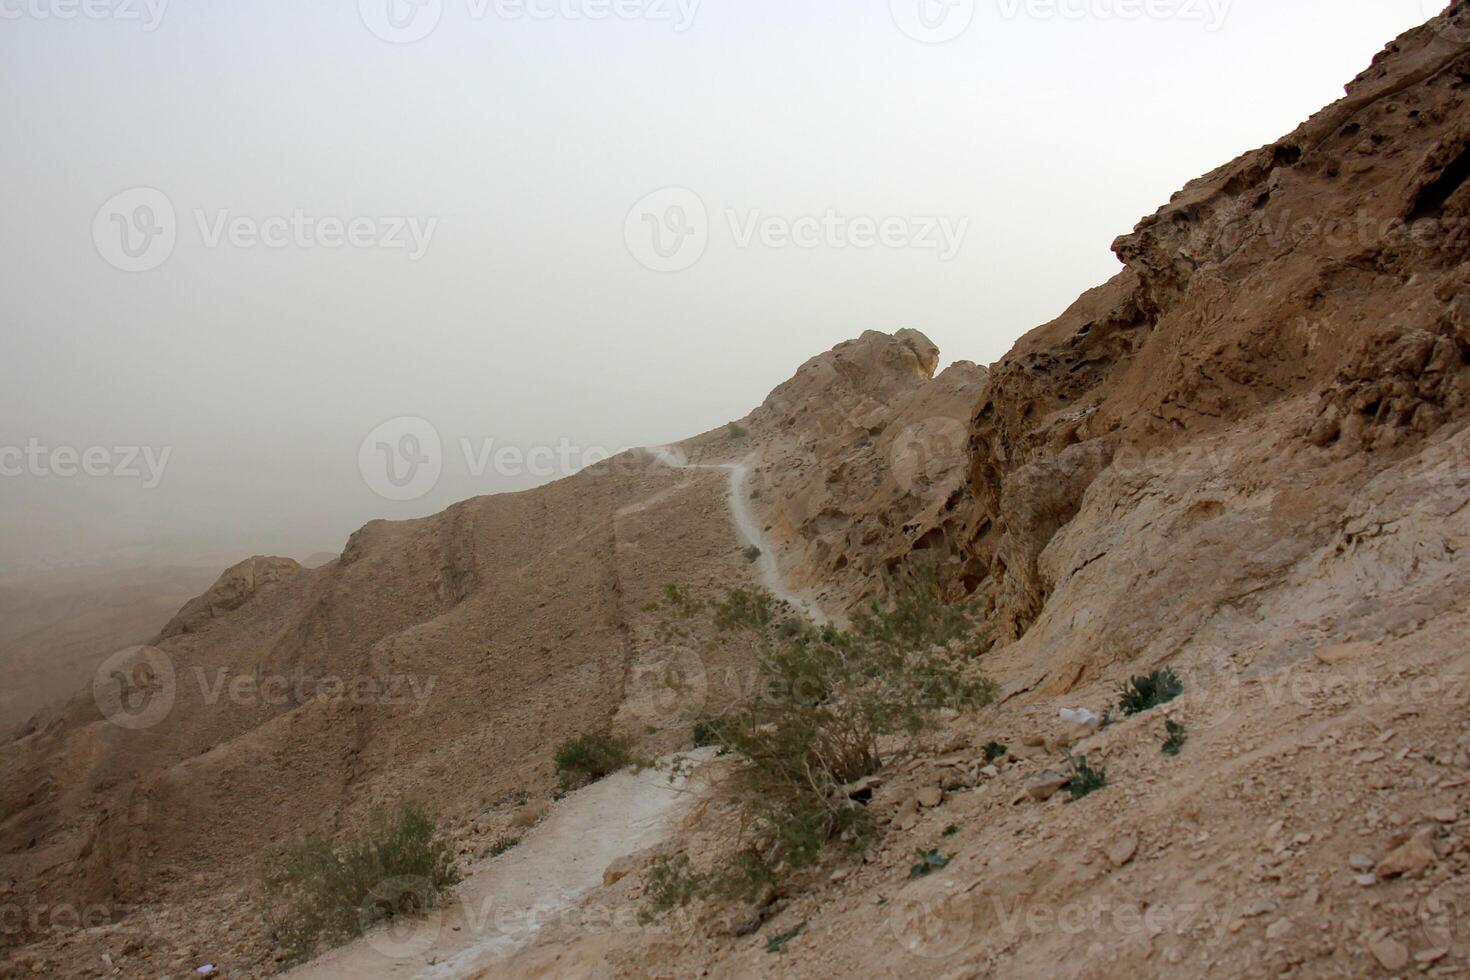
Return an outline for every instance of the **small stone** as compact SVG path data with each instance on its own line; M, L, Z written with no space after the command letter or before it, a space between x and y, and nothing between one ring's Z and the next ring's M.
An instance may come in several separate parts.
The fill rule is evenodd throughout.
M1276 941L1284 938L1290 934L1294 928L1294 924L1290 919L1284 918L1272 923L1266 930L1265 935L1268 940Z
M1372 650L1372 645L1368 643L1349 643L1323 647L1314 651L1313 656L1319 663L1330 666L1336 666L1347 662L1365 654Z
M1076 739L1068 733L1063 733L1055 737L1047 740L1045 747L1048 752L1054 754L1059 754L1064 753L1071 748Z
M1431 811L1428 815L1430 819L1442 824L1452 824L1458 821L1458 815L1455 807L1445 807Z
M1371 887L1377 884L1378 880L1376 875L1370 873L1358 875L1353 878L1354 882L1361 887Z
M764 914L759 909L733 915L717 926L714 931L718 935L722 934L734 938L742 938L753 934L758 931L764 922Z
M1041 802L1048 800L1068 784L1070 780L1069 776L1053 773L1047 773L1027 784L1026 792L1027 796L1036 801Z
M939 806L943 799L943 789L938 785L931 785L920 789L916 795L917 806L928 809Z
M1106 850L1107 857L1114 867L1121 867L1132 861L1137 852L1139 844L1137 837L1133 835L1127 835L1112 843Z
M1409 951L1402 943L1390 938L1383 938L1368 944L1369 951L1385 970L1394 971L1403 969L1409 963Z
M1376 872L1380 878L1389 878L1407 875L1417 875L1438 862L1438 855L1433 846L1432 841L1436 832L1434 828L1426 828L1387 856L1376 866Z
M1424 950L1414 955L1414 960L1419 963L1427 965L1435 963L1449 955L1450 949L1441 947Z
M603 879L604 886L612 886L633 873L638 866L637 862L630 857L622 857L614 861L604 870Z
M1371 870L1375 867L1376 863L1369 855L1361 853L1355 853L1349 856L1349 864L1354 870L1363 871L1367 871Z
M919 810L916 800L908 799L900 808L893 820L893 826L900 831L908 831L918 824L919 817Z

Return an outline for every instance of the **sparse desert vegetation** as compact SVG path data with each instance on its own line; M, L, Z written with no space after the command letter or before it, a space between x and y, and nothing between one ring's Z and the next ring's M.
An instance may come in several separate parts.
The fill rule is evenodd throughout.
M405 802L392 809L374 811L363 834L336 846L320 835L310 835L271 854L261 873L264 912L274 940L290 962L302 960L319 950L351 940L384 919L421 913L437 904L444 892L458 880L452 848L433 818L420 806Z
M610 775L631 764L633 760L625 740L605 733L585 733L560 743L555 750L554 763L563 790L568 791L580 788Z

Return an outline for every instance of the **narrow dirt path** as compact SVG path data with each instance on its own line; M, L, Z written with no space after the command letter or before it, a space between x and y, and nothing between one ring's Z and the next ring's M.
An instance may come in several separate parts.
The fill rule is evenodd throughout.
M760 553L757 563L762 585L775 597L787 603L818 625L825 625L829 620L814 599L789 587L780 573L776 550L750 508L746 487L752 458L730 463L691 464L679 449L665 446L648 448L644 450L672 469L724 469L730 474L727 502L739 534L746 543L757 548Z
M611 862L657 844L698 792L684 777L671 781L667 772L658 768L640 773L621 772L568 796L511 851L481 864L456 888L450 902L426 916L384 926L287 974L291 980L355 980L366 977L395 977L419 980L454 980L475 975L522 948L546 923L573 912L586 895L602 883L602 874ZM693 464L675 447L656 447L644 450L675 470L718 469L729 472L727 502L733 523L744 542L759 549L758 568L763 587L819 625L829 621L815 601L789 587L781 576L775 550L750 507L746 487L752 461ZM619 516L639 512L687 486L687 481L619 511ZM698 762L711 753L706 750L684 756Z
M568 796L515 848L483 864L458 886L450 902L424 917L382 927L287 974L291 980L357 980L380 977L450 980L470 976L519 949L544 925L574 910L583 897L602 883L603 872L612 861L655 845L694 797L687 781L659 768L636 773L623 771ZM691 761L701 761L709 752L685 754Z

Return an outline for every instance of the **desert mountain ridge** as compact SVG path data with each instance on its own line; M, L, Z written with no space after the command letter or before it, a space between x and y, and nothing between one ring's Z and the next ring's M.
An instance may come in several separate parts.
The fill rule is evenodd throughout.
M507 868L553 880L537 849L587 832L588 807L605 806L602 834L612 840L619 792L644 800L629 779L555 802L549 747L577 732L610 728L651 757L687 748L693 721L734 694L723 685L747 666L708 633L670 643L655 612L667 584L703 593L760 585L786 602L785 615L839 620L897 567L934 567L948 598L983 599L995 704L948 721L935 752L881 772L870 804L884 834L868 853L757 909L751 931L709 912L690 927L630 926L652 853L707 853L697 812L675 812L577 889L574 901L601 917L556 916L479 961L464 930L442 931L431 952L397 961L405 976L978 976L1077 975L1447 975L1470 968L1470 739L1464 727L1470 541L1470 4L1458 0L1443 15L1393 41L1335 102L1286 136L1191 183L1113 246L1125 268L987 369L961 361L937 376L938 350L916 330L865 334L811 360L745 419L673 446L628 453L536 491L465 501L430 519L365 525L336 560L310 570L289 559L253 558L232 569L165 627L147 664L119 663L119 716L89 689L0 748L0 881L33 906L80 902L117 913L87 931L10 936L30 970L81 975L104 950L127 976L218 962L238 976L275 970L263 926L249 915L249 880L259 852L309 826L337 835L359 826L374 805L410 793L443 812L486 894ZM1165 665L1185 680L1185 694L1162 711L1079 732L1060 710L1109 708L1128 676ZM1109 787L1072 805L1058 792L1069 753L1106 768ZM1178 757L1159 751L1164 716L1191 733ZM492 857L489 843L512 826L530 829L516 853ZM908 876L913 854L944 851L943 873ZM659 686L671 673L700 682L671 702ZM305 976L358 975L327 960ZM988 743L1015 750L997 765Z

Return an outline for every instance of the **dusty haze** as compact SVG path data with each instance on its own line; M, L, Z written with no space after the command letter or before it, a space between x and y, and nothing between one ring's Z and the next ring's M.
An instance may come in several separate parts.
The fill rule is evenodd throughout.
M1434 12L1418 0L1255 0L1163 3L1166 18L1123 19L1107 4L983 3L966 30L938 45L903 2L727 2L643 5L640 19L589 19L578 5L499 6L447 0L432 31L416 43L400 44L375 4L98 3L79 13L60 0L5 0L0 28L0 121L8 135L3 186L0 417L4 419L0 575L42 568L180 562L214 566L250 553L335 551L365 519L429 514L456 498L543 483L619 447L667 442L741 416L797 362L865 329L922 328L948 357L993 362L1021 332L1118 268L1107 243L1173 188L1244 146L1263 144L1333 97L1383 42ZM363 480L358 451L373 428L402 415L427 420L442 439L442 476L412 500L385 499ZM708 213L708 247L690 267L663 273L639 262L637 202L669 187L693 190ZM138 218L135 187L159 190L174 210L172 252L147 271L123 271L114 217ZM824 220L815 247L797 247L751 227L753 218ZM110 450L91 469L140 475L63 476L81 463L17 456L26 447ZM842 221L897 219L895 245L830 230L829 213ZM122 446L169 454L152 487L147 465L123 466ZM352 219L367 219L366 247L320 245L344 234ZM544 452L522 463L492 453L504 445ZM240 217L277 248L229 228ZM655 218L669 219L670 199L654 199Z

